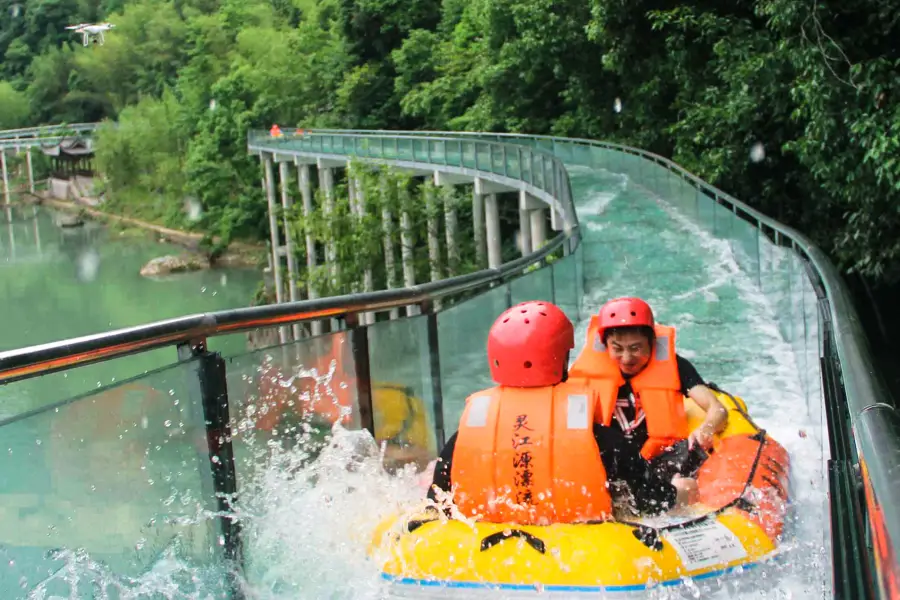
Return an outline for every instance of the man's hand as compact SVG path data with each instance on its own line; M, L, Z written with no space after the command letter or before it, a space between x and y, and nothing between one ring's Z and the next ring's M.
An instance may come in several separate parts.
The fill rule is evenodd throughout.
M713 433L711 433L710 429L705 423L690 433L688 439L688 450L692 449L696 445L705 450L709 450L713 444Z
M689 397L693 399L698 406L706 412L706 417L702 425L692 432L688 438L688 446L691 450L695 444L708 451L712 446L714 434L722 432L727 426L728 418L728 412L710 389L704 385L696 385L688 391Z
M699 491L697 483L695 479L687 478L680 475L675 475L672 480L672 484L676 489L676 504L680 506L687 506L697 501L699 496Z

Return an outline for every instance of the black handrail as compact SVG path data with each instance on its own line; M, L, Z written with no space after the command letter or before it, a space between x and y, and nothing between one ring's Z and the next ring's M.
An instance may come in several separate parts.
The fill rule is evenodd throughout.
M542 261L571 240L580 239L577 226L568 234L562 232L537 251L509 262L496 269L489 269L404 288L363 293L198 314L13 350L0 352L0 384L16 381L71 368L210 337L325 318L342 317L356 313L382 311L413 304L428 302L498 283L531 265Z

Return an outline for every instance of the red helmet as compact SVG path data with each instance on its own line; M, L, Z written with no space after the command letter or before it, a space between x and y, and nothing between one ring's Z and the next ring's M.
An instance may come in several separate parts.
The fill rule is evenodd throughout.
M599 311L598 335L602 341L605 330L617 327L646 326L653 328L654 320L652 310L646 302L638 298L625 297L612 300L606 303Z
M574 327L562 310L550 302L532 301L522 303L507 310L495 321L488 335L487 352L492 378L497 384L518 387L538 387L556 384L562 382L568 353L574 346Z

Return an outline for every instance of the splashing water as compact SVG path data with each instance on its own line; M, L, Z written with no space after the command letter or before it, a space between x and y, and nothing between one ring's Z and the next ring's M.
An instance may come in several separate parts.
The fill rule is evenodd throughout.
M130 578L117 574L101 561L94 560L83 550L59 550L51 552L51 557L63 563L60 568L41 581L24 597L28 600L62 600L66 598L94 598L98 600L141 600L155 598L165 598L169 600L202 600L226 597L225 581L219 569L202 568L181 559L177 541L166 548L150 570L138 577Z
M752 147L750 153L750 158L752 162L756 163L760 162L765 159L766 154L764 146L761 142L756 142Z
M250 597L264 599L289 598L382 598L383 587L378 562L367 558L367 549L375 528L387 517L420 504L430 479L429 473L418 474L413 464L390 473L385 469L385 444L379 447L367 430L347 430L337 421L324 440L318 438L312 411L296 427L287 426L268 441L255 434L256 420L272 408L268 399L247 404L246 416L238 427L247 433L248 456L244 471L251 474L243 485L237 511L243 524L243 541L248 550L243 587ZM336 389L346 384L336 379L336 362L332 360L323 374L314 369L295 368L294 376L277 381L278 386L296 395L298 402L308 405L337 403ZM272 375L263 367L261 378Z
M383 455L368 432L343 430L338 424L328 445L317 459L307 466L302 451L278 452L263 470L245 511L249 516L245 539L252 549L248 568L249 588L259 598L319 597L340 598L379 598L383 592L378 564L367 559L366 551L376 525L391 514L420 502L423 494L419 479L411 467L389 476L382 466Z
M194 222L200 220L203 215L203 209L202 205L198 199L192 197L185 200L185 212L187 220Z
M77 268L77 277L79 281L86 282L91 282L95 280L99 271L101 261L99 252L95 248L91 247L86 249L78 255L76 260Z

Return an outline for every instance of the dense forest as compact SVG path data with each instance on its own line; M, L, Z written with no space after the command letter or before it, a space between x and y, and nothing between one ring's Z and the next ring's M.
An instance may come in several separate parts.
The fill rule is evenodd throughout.
M247 129L271 126L482 130L557 134L624 142L666 155L703 178L813 237L846 271L864 274L873 282L897 282L900 245L900 108L898 104L900 12L890 0L744 0L664 2L649 0L0 0L0 128L110 118L119 124L102 132L99 161L120 205L151 206L160 220L183 219L184 198L194 198L203 207L201 222L194 225L241 237L264 237L266 224L259 163L246 155ZM103 46L82 47L80 36L65 30L66 25L104 20L116 24ZM751 149L762 144L764 159L750 160Z

